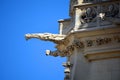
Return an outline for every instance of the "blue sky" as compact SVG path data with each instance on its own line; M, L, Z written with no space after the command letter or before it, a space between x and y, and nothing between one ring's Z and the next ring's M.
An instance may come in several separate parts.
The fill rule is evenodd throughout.
M0 40L0 80L63 80L64 76L64 69L62 65L62 62L65 62L66 58L47 56L45 55L45 51L46 49L55 50L54 46L56 45L52 44L54 43L41 41L37 39L32 39L28 41L25 40L24 35L27 33L42 33L47 32L54 33L58 33L58 22L56 22L60 19L69 18L68 12L69 10L69 0L0 0L0 35L1 33Z

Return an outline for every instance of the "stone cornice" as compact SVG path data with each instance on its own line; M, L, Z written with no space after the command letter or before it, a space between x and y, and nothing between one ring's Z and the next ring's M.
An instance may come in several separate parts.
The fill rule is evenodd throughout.
M117 28L113 27L115 28L110 28L95 30L85 31L81 32L81 31L74 32L65 37L66 38L62 41L65 42L65 41L69 43L59 44L57 45L57 49L61 51L64 56L68 56L71 55L76 48L80 50L85 50L83 51L89 50L89 49L98 47L98 48L102 47L105 48L102 46L109 46L107 45L111 44L113 49L116 45L117 46L119 47L120 43L120 28L116 27ZM74 35L74 40L71 39L71 37L73 37Z
M120 32L120 28L119 27L115 27L115 25L110 25L112 26L105 26L101 27L103 26L99 27L89 28L84 29L80 29L76 31L74 31L70 33L66 36L64 40L72 36L75 36L80 38L85 37L94 36L106 34L119 33Z
M110 1L106 1L93 3L87 3L78 5L74 5L74 8L79 8L77 7L81 8L90 7L100 5L104 5L114 3L120 2L119 0L114 0Z
M72 32L67 35L65 36L67 37L63 37L65 38L60 41L63 43L65 44L63 45L68 45L71 40L70 41L71 37L78 38L88 37L93 36L101 35L108 34L119 33L120 32L120 28L119 27L115 27L115 25L110 25L112 26L107 27L109 26L98 27L92 28L82 29L75 31ZM58 45L59 45L59 44L58 43ZM61 44L60 43L60 45L61 45Z
M75 9L77 8L84 9L82 8L93 7L99 5L108 5L113 3L117 3L120 2L119 0L112 0L110 1L103 1L99 2L87 3L80 4L72 5L74 6L70 9L69 14L71 15L69 16L74 15Z
M62 19L58 20L59 23L67 21L70 21L72 19L70 18L66 19Z
M111 49L105 50L103 48L103 50L91 53L92 52L88 52L88 55L87 53L83 55L89 60L87 61L92 61L101 60L115 58L120 58L120 47L119 47L115 49Z

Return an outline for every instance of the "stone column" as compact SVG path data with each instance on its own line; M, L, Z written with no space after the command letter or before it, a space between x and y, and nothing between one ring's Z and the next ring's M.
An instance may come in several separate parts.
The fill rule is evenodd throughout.
M74 31L77 31L79 28L81 24L80 20L81 10L79 8L75 8L75 24Z
M78 60L77 53L76 51L74 54L74 58L72 70L71 73L72 71L71 75L72 73L71 78L71 80L74 80L75 76L76 69L77 63L77 58Z
M63 29L63 23L61 22L60 21L59 26L60 30L59 28L59 34L62 35Z

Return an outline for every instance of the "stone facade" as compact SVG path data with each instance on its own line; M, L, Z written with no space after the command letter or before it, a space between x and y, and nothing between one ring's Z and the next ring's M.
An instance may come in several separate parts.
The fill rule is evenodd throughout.
M69 14L71 18L69 19L63 19L58 21L59 23L59 34L54 34L46 33L42 34L38 33L34 34L26 34L26 39L35 38L41 39L42 40L54 42L56 45L56 51L46 50L46 55L50 55L55 57L59 56L68 58L67 59L67 60L63 65L65 68L65 76L64 80L120 80L120 1L118 0L71 0L70 3Z

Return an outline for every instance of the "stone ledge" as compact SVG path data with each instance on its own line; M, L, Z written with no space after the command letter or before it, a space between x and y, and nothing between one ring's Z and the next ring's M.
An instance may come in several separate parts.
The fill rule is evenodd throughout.
M115 58L120 58L120 48L112 50L110 50L110 49L105 51L104 49L104 51L100 50L102 52L97 51L99 52L91 52L93 53L89 52L84 54L84 56L89 60L87 61L92 61L101 60Z
M120 2L119 0L114 1L114 0L110 1L97 2L93 4L94 3L89 3L77 5L74 5L74 9L75 8L81 7L79 8L85 7L83 8L91 6L104 5L114 3Z

